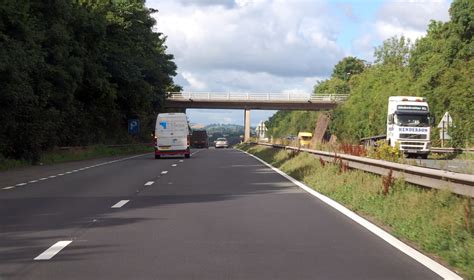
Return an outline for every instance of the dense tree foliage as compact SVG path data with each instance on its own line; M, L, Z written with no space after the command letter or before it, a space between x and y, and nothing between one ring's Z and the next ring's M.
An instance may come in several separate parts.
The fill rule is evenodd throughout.
M334 66L334 69L332 74L332 78L337 78L340 80L348 81L350 79L351 75L359 74L363 72L366 66L364 61L355 57L350 56L344 58Z
M413 44L404 37L394 37L387 40L380 46L376 48L374 54L375 60L373 65L363 65L363 61L350 57L345 58L336 65L330 79L317 83L314 88L314 94L350 93L348 101L334 111L331 126L331 132L337 135L339 139L356 142L362 137L385 134L386 111L389 96L402 95L427 97L433 115L439 120L447 110L451 113L456 127L450 131L454 145L461 146L474 143L474 43L472 39L474 28L474 2L469 0L454 0L450 9L451 20L445 23L433 21L429 25L426 36L418 40ZM277 117L270 119L268 126L277 131L288 126ZM277 113L294 122L309 122L304 116L295 121L299 113ZM436 139L439 135L434 128L432 137Z
M61 0L4 0L0 6L0 116L2 123L0 130L0 154L7 157L37 160L40 152L58 145L82 145L86 144L127 141L127 118L140 118L145 135L152 129L146 129L155 117L167 89L174 86L172 81L176 68L172 56L166 53L165 39L162 34L153 32L155 21L151 15L157 11L146 8L143 0L126 1L92 0L65 1Z
M313 132L316 125L316 121L319 115L319 112L293 111L279 111L273 115L265 124L268 130L268 134L274 137L279 138L283 138L292 135L296 136L300 131Z

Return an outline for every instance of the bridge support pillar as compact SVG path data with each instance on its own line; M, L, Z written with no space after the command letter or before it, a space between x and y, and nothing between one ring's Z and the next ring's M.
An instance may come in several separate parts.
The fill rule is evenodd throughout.
M248 142L250 139L250 111L249 109L245 109L244 124L244 142Z

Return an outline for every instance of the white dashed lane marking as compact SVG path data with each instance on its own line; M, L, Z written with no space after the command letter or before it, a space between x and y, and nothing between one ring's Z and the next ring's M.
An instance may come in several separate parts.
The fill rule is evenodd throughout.
M129 202L129 200L122 200L120 201L111 207L112 208L120 208L125 205L125 204Z
M48 260L55 256L58 253L72 242L71 240L66 240L68 241L59 241L57 242L45 251L33 259L35 260Z
M176 164L172 164L172 167L176 167L178 165Z
M120 159L102 163L91 166L84 167L79 169L69 171L55 175L52 175L48 177L40 178L35 180L31 180L27 182L19 183L14 186L3 187L2 190L8 190L13 188L16 186L23 186L29 184L35 183L39 181L42 181L55 178L57 177L66 175L81 171L87 170L87 169L101 166L130 159L146 155L147 154L140 154L142 155L138 155Z
M163 174L163 175L168 173L168 171L162 171L161 174Z
M144 184L145 186L149 186L155 183L153 182L155 181L150 181Z

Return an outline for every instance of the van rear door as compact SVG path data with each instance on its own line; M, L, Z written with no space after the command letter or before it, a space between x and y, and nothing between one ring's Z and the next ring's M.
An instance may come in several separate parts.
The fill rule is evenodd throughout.
M160 150L170 150L174 151L179 150L186 150L188 147L188 135L189 133L187 120L185 114L160 114L157 121L155 133L157 137L157 148Z

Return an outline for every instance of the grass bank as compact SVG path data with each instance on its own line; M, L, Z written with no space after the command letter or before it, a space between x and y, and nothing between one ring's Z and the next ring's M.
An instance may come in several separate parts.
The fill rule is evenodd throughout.
M447 191L440 191L420 188L409 184L401 180L392 180L361 171L342 168L339 164L325 163L306 153L298 153L261 146L240 145L239 148L255 155L323 194L343 204L347 207L388 230L395 236L403 240L422 251L448 264L468 279L474 279L474 242L472 208L468 199L454 195Z
M57 149L50 151L44 153L41 157L39 164L49 164L65 162L98 158L105 157L127 155L149 152L153 152L153 146L142 144L134 144L131 145L115 147L111 147L104 145L97 145L82 147L74 147L66 149ZM31 162L23 160L14 160L2 158L0 156L0 171L4 171L10 169L22 167L31 166Z

